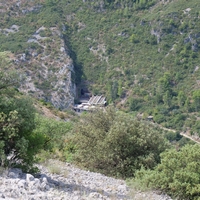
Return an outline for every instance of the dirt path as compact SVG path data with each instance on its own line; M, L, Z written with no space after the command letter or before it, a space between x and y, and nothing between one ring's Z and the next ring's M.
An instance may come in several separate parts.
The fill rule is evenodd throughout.
M197 143L200 144L200 141L197 140L193 138L193 137L186 134L182 132L179 134L181 135L191 140L192 140Z
M198 140L193 138L193 137L189 135L189 131L187 131L187 134L183 132L180 132L180 136L181 134L182 136L187 138L199 144L200 144L200 137ZM164 130L171 131L171 132L175 132L177 131L173 129L169 129L161 126L161 125L157 125Z

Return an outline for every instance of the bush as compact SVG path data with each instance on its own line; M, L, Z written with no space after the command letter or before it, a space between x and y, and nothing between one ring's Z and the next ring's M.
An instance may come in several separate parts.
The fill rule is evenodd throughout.
M161 154L161 163L153 170L147 170L149 171L143 170L136 172L136 179L145 186L151 187L152 188L161 190L181 200L187 199L188 200L199 200L200 192L200 146L197 144L193 145L187 145L183 147L178 151L174 149L165 152Z
M109 108L104 111L102 110L95 111L84 116L74 130L74 137L73 142L75 143L77 150L76 154L74 158L77 163L92 170L101 172L107 175L125 177L134 176L134 172L142 166L146 168L153 168L160 160L159 154L166 149L167 145L161 133L161 131L154 126L138 120L127 114L116 112L113 108Z
M0 56L1 60L0 65L0 125L0 166L20 166L23 170L28 171L33 170L33 164L35 160L35 155L43 146L45 139L42 133L37 134L33 132L35 125L35 115L36 111L31 99L20 95L17 90L13 89L13 84L14 86L19 85L21 80L20 75L13 70L11 65L7 57L6 53L1 53Z
M44 149L48 155L48 153L51 153L53 157L54 158L58 158L65 161L70 158L66 157L69 155L70 157L69 152L71 150L68 150L69 146L71 145L69 139L69 132L71 129L72 125L70 122L60 121L56 121L58 120L48 118L43 116L37 115L35 120L36 122L36 128L34 131L35 134L39 134L41 133L45 135L46 140ZM46 155L44 157L42 154L38 156L43 160Z
M165 136L170 142L177 141L179 141L182 137L178 132L174 132L170 131L166 133Z
M35 114L35 110L33 105L29 99L25 98L11 98L9 99L0 97L0 111L1 109L0 118L0 155L1 153L0 164L2 166L7 166L11 167L15 166L21 167L25 171L29 171L33 169L33 164L35 161L35 154L39 152L39 151L43 146L45 140L44 135L40 133L36 134L33 131L35 127L35 120L34 122Z

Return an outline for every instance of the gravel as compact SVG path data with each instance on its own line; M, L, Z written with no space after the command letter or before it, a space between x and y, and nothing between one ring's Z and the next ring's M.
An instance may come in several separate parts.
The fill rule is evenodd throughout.
M0 200L6 199L7 200L21 199L26 200L173 200L166 195L156 193L152 191L150 192L144 192L134 191L134 193L129 189L124 180L116 179L109 177L99 173L95 173L77 168L72 165L68 163L63 163L55 160L51 160L44 165L38 165L39 170L40 168L40 173L34 176L30 174L25 174L19 169L15 168L4 171L0 176Z

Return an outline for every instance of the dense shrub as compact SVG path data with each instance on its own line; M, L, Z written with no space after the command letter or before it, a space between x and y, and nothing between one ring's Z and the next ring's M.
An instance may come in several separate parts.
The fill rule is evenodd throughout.
M74 132L75 133L73 141L75 143L77 150L76 154L74 158L77 163L92 170L99 171L108 175L124 177L133 176L136 169L139 169L142 165L146 168L153 168L159 161L159 154L166 149L167 145L161 133L162 131L158 129L154 126L138 120L127 114L116 112L112 107L105 110L100 110L84 115L81 119L80 123L75 127Z
M161 154L161 163L153 170L147 170L149 171L142 170L136 173L136 179L142 184L152 188L161 190L181 200L185 199L190 200L199 200L200 194L200 147L197 143L196 145L187 145L183 147L178 151L174 149L165 152Z
M72 124L69 122L61 121L38 115L36 115L36 120L35 118L36 123L36 127L34 131L35 134L39 134L41 133L45 135L45 141L44 150L48 152L52 155L53 158L57 158L65 161L69 159L68 157L69 153L68 149L71 144L70 145L69 138L69 132L72 128ZM45 161L45 159L42 154L38 156L41 160L41 161Z
M16 85L22 80L18 76L14 71L9 69L11 66L7 59L6 54L0 54L1 61L0 64L0 166L21 166L24 170L28 171L33 169L33 164L35 160L35 155L43 146L45 139L44 135L40 133L37 134L33 133L35 126L35 115L36 111L31 99L20 95L17 91L13 89L13 84Z
M43 146L45 139L44 135L40 133L36 134L33 131L35 127L35 109L32 103L29 98L23 97L12 98L8 99L1 96L0 99L0 141L1 147L0 145L1 152L0 165L5 166L20 166L26 171L33 169L32 166L35 161L35 154L39 152L39 151Z

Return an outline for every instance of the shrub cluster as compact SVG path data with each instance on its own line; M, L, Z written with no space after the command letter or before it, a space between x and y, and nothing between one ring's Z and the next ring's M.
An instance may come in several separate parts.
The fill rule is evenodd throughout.
M161 163L157 165L154 170L141 170L136 173L136 182L140 182L144 186L150 187L154 189L158 189L167 193L181 200L185 199L190 200L200 200L200 147L197 143L196 145L187 145L183 147L178 151L174 149L172 149L161 154Z
M44 135L41 133L34 133L33 131L35 128L35 115L36 111L34 106L30 98L23 96L16 91L13 87L13 85L18 85L21 80L20 75L13 70L12 71L12 66L9 62L8 55L7 53L1 53L0 56L0 166L8 167L19 166L25 170L25 171L29 171L33 169L33 164L35 161L35 155L43 146L45 139Z
M73 141L77 149L77 151L74 158L77 163L92 170L101 172L107 175L125 177L133 176L136 169L140 169L142 166L152 169L160 160L159 154L167 148L167 143L164 138L159 129L149 123L145 123L134 118L127 114L116 112L112 107L105 110L100 110L84 115L81 120L74 129L74 136Z

